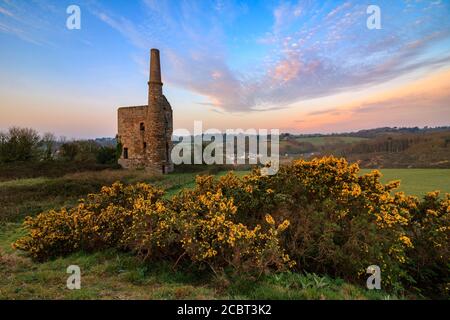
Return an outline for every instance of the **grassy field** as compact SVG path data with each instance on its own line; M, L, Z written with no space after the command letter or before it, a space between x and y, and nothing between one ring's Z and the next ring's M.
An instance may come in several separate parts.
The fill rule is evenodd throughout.
M48 209L74 205L80 197L99 190L101 186L110 184L117 180L127 183L142 181L158 185L166 189L169 196L194 185L195 176L200 173L209 173L209 171L186 173L177 173L158 178L143 171L105 170L72 173L57 177L39 177L0 181L0 265L0 299L34 299L38 298L59 299L254 299L380 299L395 298L381 291L375 292L366 290L363 286L352 285L340 280L308 274L297 274L285 273L254 279L244 279L230 275L219 278L208 272L199 272L183 273L166 264L144 264L131 254L113 250L95 253L79 253L43 263L35 263L25 255L12 249L11 244L23 234L21 224L25 216L34 215ZM384 181L402 179L402 190L417 195L439 188L450 193L450 170L383 169ZM68 290L65 286L67 276L66 269L70 264L80 265L82 272L82 290ZM236 172L241 176L247 172ZM222 175L226 172L220 172L216 175Z
M399 190L411 195L421 196L430 191L439 190L443 193L445 192L450 193L450 169L379 169L383 175L382 180L385 183L394 180L400 180L401 184ZM369 169L361 169L362 173L367 173L373 170Z

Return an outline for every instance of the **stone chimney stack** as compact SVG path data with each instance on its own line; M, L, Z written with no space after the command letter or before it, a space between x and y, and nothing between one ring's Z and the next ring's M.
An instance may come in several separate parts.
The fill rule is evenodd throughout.
M168 112L170 105L167 107L168 103L162 92L162 88L163 84L161 80L160 54L158 49L151 49L150 58L150 65L149 90L147 116L147 125L145 129L145 140L148 146L145 151L146 157L150 163L154 164L156 169L161 172L165 173L169 172L170 166L169 152L171 132L168 127L168 123L173 120L168 119Z
M160 54L158 49L151 49L150 60L150 69L149 90L149 94L152 95L162 95L162 88L163 84L161 80Z

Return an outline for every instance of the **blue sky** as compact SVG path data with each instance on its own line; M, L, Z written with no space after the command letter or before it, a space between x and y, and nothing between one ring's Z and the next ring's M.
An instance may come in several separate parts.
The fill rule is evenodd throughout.
M277 127L283 131L304 132L324 132L347 131L384 125L439 125L450 124L449 98L445 87L436 87L436 79L448 79L440 74L450 68L450 2L441 0L427 1L412 0L366 1L208 1L104 0L58 0L0 0L0 95L0 130L17 124L72 137L114 136L116 128L116 110L117 106L145 104L147 98L148 54L150 48L160 48L163 72L164 91L174 109L175 127L187 127L195 120L203 120L207 126L221 129L239 127ZM371 3L381 7L382 30L369 30L366 26L367 8ZM65 25L67 17L66 9L71 3L81 7L81 30L68 30ZM427 86L432 86L435 93L432 97L425 97L421 103L404 88L421 81ZM371 121L359 117L361 109L370 110ZM374 101L377 96L387 96L384 100ZM394 116L386 118L387 110Z

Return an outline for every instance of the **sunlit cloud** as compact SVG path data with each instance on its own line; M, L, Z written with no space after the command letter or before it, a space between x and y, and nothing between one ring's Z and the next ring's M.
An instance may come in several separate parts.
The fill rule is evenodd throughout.
M387 91L377 93L347 104L343 103L327 109L309 112L303 116L303 120L300 124L302 129L324 131L331 131L326 129L328 127L335 131L347 131L384 126L418 126L447 125L450 118L450 70L446 70L410 83L402 85Z
M152 45L162 47L167 57L167 81L207 97L213 105L226 111L239 112L263 110L286 106L294 102L333 94L345 90L354 90L392 79L421 68L438 68L449 64L450 50L443 55L428 54L432 48L450 39L450 24L444 16L449 7L447 3L411 6L399 4L389 7L384 24L385 31L371 31L366 28L366 5L359 2L338 2L331 6L309 1L292 3L284 2L273 9L273 24L271 30L263 30L262 35L254 41L254 46L270 46L270 56L266 60L270 63L256 62L255 69L263 70L255 77L230 67L227 30L221 3L206 4L201 2L166 2L147 0L143 2L147 11L142 22L135 24L122 17L114 20L102 12L98 17L117 30L139 48L147 48ZM422 20L434 19L434 23L418 24L415 17L420 11ZM239 10L233 10L233 18L239 17ZM407 8L411 11L407 16L401 13Z

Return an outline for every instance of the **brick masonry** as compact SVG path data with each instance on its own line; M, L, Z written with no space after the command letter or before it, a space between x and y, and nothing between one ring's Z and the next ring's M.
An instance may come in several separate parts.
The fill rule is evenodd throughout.
M118 138L122 145L122 154L118 162L123 168L144 168L159 173L165 174L173 171L173 164L170 158L170 153L172 148L173 116L170 104L162 92L163 84L161 80L161 74L159 50L151 49L149 89L148 94L148 104L141 106L120 107L118 110Z

